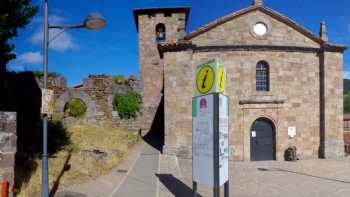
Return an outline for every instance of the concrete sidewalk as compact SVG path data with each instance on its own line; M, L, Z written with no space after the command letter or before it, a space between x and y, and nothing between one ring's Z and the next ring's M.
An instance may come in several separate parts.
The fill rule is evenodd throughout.
M154 197L157 195L158 187L158 181L156 175L158 173L159 165L159 156L160 154L158 150L146 143L145 142L143 150L141 154L137 160L131 171L127 176L123 183L112 193L111 197Z
M66 191L58 192L54 197L103 197L110 196L123 182L126 178L129 172L135 164L146 145L142 141L134 147L118 166L118 167L113 170L108 174L97 178L93 180L86 183L73 185L65 190Z

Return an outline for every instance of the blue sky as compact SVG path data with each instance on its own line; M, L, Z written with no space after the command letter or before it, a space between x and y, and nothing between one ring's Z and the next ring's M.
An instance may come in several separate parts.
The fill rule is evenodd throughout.
M89 31L84 29L70 30L66 31L50 43L49 64L49 71L60 73L66 77L70 86L82 83L83 78L90 74L108 74L139 75L137 32L132 12L134 8L156 7L191 6L191 11L187 31L189 32L212 20L251 5L252 0L136 0L130 0L126 1L114 0L49 0L49 12L51 24L73 24L81 22L89 12L99 11L105 18L107 22L106 28L99 31ZM339 0L335 1L323 0L264 0L265 5L287 16L316 34L318 34L320 21L326 21L329 39L332 43L344 44L350 46L350 13L348 9L350 5L350 0ZM42 8L43 0L33 0L33 3L40 6L40 12L25 29L20 30L18 37L12 40L16 47L17 59L9 63L8 69L16 71L31 70L42 70L42 33L41 29L43 12ZM344 61L344 76L350 79L350 49L345 52ZM58 32L51 32L52 36Z

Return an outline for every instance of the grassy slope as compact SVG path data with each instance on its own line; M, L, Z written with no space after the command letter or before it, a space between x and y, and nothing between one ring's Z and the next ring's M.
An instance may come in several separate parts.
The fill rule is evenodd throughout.
M66 127L70 135L71 143L53 157L49 159L49 172L50 188L53 188L54 184L59 182L58 190L61 190L68 186L73 184L85 182L93 178L107 173L118 164L122 157L127 151L132 146L138 141L138 137L136 133L134 133L112 127L110 123L105 123L98 126L94 126L80 123ZM41 165L41 160L37 159L36 161L37 167L30 179L22 186L21 191L17 196L22 197L30 197L39 196L40 187ZM91 158L86 151L87 150L97 149L108 153L108 158L105 162L97 161ZM66 167L66 171L62 170Z

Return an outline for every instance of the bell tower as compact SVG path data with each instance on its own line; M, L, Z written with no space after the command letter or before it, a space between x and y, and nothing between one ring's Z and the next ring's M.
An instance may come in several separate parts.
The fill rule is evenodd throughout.
M143 85L143 106L144 110L143 114L144 118L144 128L142 129L148 130L151 128L156 130L162 129L160 125L164 125L163 89L164 65L158 51L158 44L173 43L183 38L190 10L188 7L177 7L173 8L157 8L135 9L133 10L136 27L138 34L139 56L139 61L141 78Z

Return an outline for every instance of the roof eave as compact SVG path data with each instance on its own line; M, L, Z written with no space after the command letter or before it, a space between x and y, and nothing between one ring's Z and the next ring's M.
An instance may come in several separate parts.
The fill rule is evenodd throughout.
M191 49L196 46L194 45L193 45L191 41L183 40L179 40L181 41L170 43L158 44L158 51L160 55L161 58L163 58L163 54L166 52L173 52L182 51L190 49Z
M345 45L344 45L329 43L325 43L324 46L325 50L331 52L337 52L344 53L344 51L349 47Z

